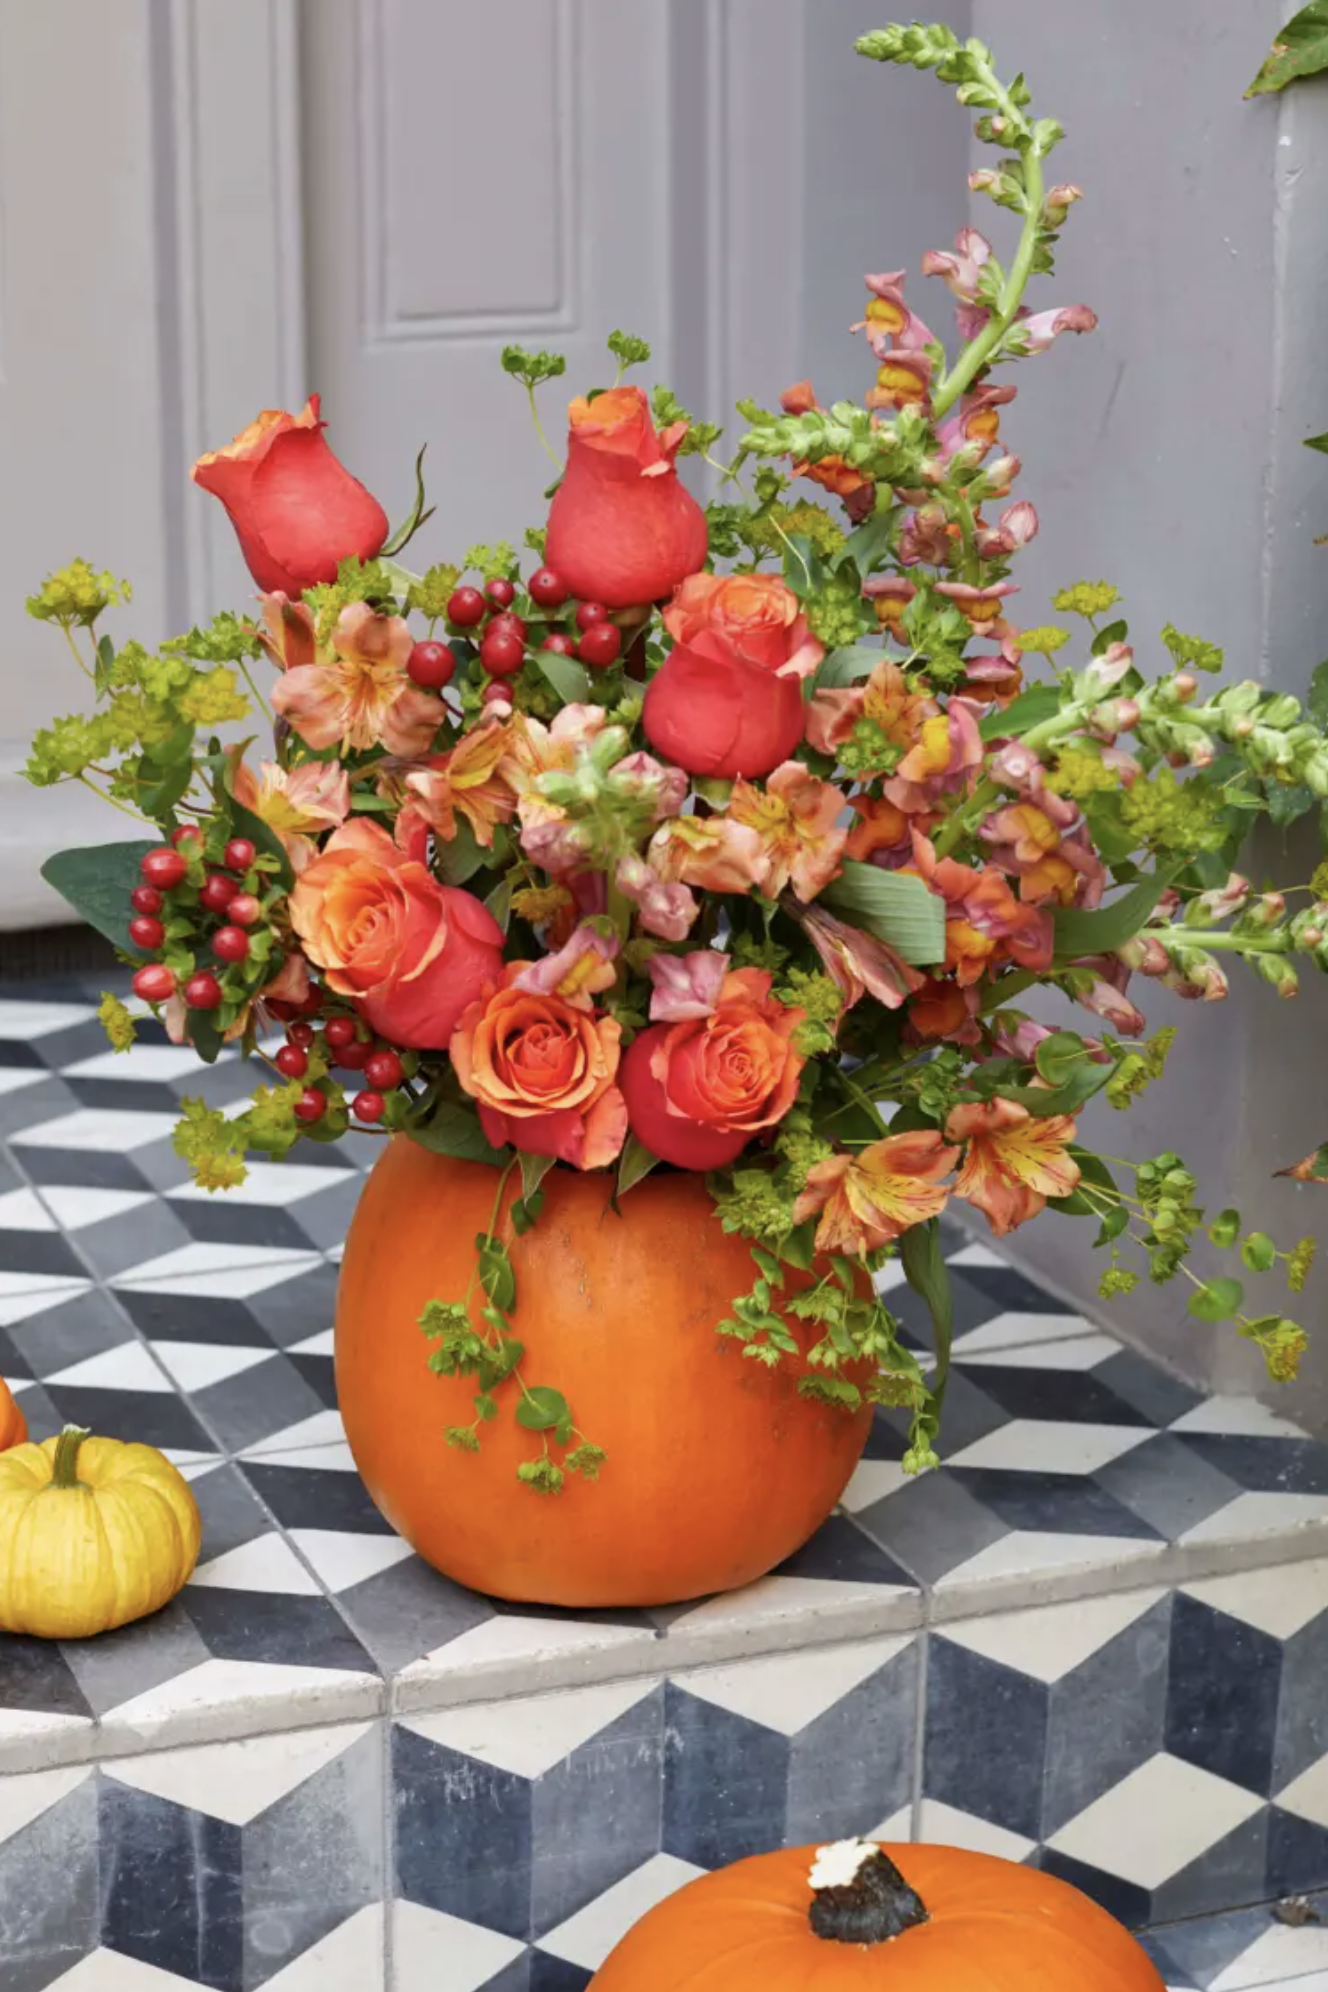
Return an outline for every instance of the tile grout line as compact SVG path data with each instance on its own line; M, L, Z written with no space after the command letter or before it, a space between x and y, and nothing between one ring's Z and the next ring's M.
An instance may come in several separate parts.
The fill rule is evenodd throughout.
M929 1686L931 1630L925 1624L916 1634L919 1657L916 1691L917 1699L909 1831L910 1842L915 1843L921 1838L924 1792L926 1723Z

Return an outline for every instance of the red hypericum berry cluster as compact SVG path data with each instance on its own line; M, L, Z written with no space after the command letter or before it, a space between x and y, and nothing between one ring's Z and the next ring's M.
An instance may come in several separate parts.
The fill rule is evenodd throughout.
M472 587L466 586L455 589L448 600L446 612L448 620L460 628L474 627L483 622L488 612L488 605L480 591Z
M515 614L503 612L493 616L479 646L479 655L482 668L491 676L511 676L519 672L524 662L527 630L525 622Z
M452 680L456 667L456 656L449 647L436 641L422 641L414 644L407 661L407 673L414 683L424 689L441 690Z
M206 840L204 831L196 824L183 824L172 831L170 842L147 853L140 862L141 883L129 894L134 916L128 926L129 941L141 952L152 953L164 946L166 898L187 881L190 857L200 857ZM236 873L247 873L257 857L257 847L251 839L237 836L226 843L222 861L225 869L207 872L198 891L198 904L204 913L220 916L224 921L211 936L211 948L218 961L229 965L245 962L253 947L247 929L261 918L261 905L255 894L244 892ZM149 963L135 973L132 986L137 996L150 1003L165 1002L177 993L178 979L174 971L162 963ZM207 1013L220 1007L225 997L221 981L213 971L203 968L186 979L181 992L189 1009Z
M490 603L498 610L508 610L515 597L515 586L509 579L499 576L486 581L484 592Z
M614 623L606 619L591 623L585 630L576 648L576 655L581 662L593 668L605 668L617 660L621 649L621 631Z
M540 607L554 609L561 607L568 599L568 589L560 576L548 567L542 567L532 575L527 585L533 601Z
M363 1072L368 1085L352 1099L351 1110L357 1120L369 1126L382 1121L387 1109L386 1094L400 1086L406 1076L403 1061L396 1050L381 1045L375 1050L372 1039L361 1036L361 1026L351 1017L339 1015L327 1019L321 1036L332 1061L339 1068ZM287 1027L287 1042L278 1049L273 1060L278 1071L289 1080L301 1080L307 1075L318 1034L310 1023L298 1020ZM305 1089L293 1108L298 1119L310 1125L320 1119L327 1107L326 1095L315 1085Z

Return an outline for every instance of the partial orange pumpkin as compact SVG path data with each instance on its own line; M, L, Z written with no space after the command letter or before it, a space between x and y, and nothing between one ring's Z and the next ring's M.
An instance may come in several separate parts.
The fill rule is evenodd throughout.
M0 1380L0 1451L25 1443L28 1437L28 1430L25 1417L6 1383Z
M627 1933L592 1980L591 1992L808 1992L980 1992L1164 1992L1163 1981L1140 1945L1106 1911L1067 1884L1038 1870L944 1846L844 1843L842 1847L793 1849L748 1859L696 1880L659 1904ZM844 1885L812 1887L813 1867L832 1873L840 1855Z
M474 1379L434 1377L418 1319L429 1300L471 1298L475 1322L482 1299L474 1279L476 1234L488 1229L499 1176L492 1167L444 1158L400 1137L385 1150L370 1176L350 1230L339 1289L335 1346L338 1399L356 1465L382 1512L429 1562L459 1583L502 1598L584 1608L669 1603L742 1586L793 1554L831 1512L865 1447L871 1410L850 1413L798 1396L801 1361L766 1370L715 1328L757 1276L746 1239L724 1233L700 1176L649 1176L612 1207L612 1176L556 1169L544 1178L545 1204L534 1229L508 1243L518 1289L512 1331L525 1345L524 1378L562 1391L582 1432L608 1453L601 1477L592 1484L570 1474L560 1495L537 1494L516 1479L518 1464L539 1452L539 1437L514 1422L511 1385L500 1388L501 1415L481 1427L478 1455L448 1448L443 1431L473 1422ZM820 1330L791 1318L788 1325L805 1351ZM504 1195L504 1213L521 1187L515 1171Z

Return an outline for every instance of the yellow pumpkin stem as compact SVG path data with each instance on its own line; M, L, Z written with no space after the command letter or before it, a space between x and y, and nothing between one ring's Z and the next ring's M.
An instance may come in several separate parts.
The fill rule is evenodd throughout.
M814 1935L825 1940L868 1946L888 1941L929 1920L927 1909L891 1859L874 1843L865 1842L821 1849L813 1873L813 1897L808 1916ZM846 1871L857 1865L850 1878L817 1887L820 1874L835 1867L834 1857L842 1851L848 1857Z
M81 1445L91 1434L89 1428L81 1428L71 1424L63 1429L57 1441L53 1460L51 1484L56 1487L71 1488L78 1484L77 1469L77 1459Z

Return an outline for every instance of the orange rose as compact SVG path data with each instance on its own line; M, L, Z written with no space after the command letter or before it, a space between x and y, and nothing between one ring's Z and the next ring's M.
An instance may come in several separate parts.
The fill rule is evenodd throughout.
M308 958L323 971L329 987L355 1000L355 1007L373 1029L399 1046L446 1049L460 1014L502 970L503 933L485 907L468 892L440 885L424 865L402 853L381 826L358 817L334 832L323 851L298 877L289 899L290 917Z
M811 635L799 599L778 576L758 573L726 576L696 573L683 582L663 615L675 645L647 691L643 721L650 742L667 760L694 774L723 778L764 776L790 757L803 737L805 712L800 681L822 661L824 647Z
M652 1025L637 1037L623 1060L622 1086L634 1134L660 1159L692 1171L719 1168L733 1161L756 1134L780 1121L794 1102L804 1061L791 1042L806 1013L771 997L771 975L749 967L726 974L712 1015Z
M528 964L512 963L506 967L504 986L469 1006L457 1026L450 1048L453 1067L464 1090L478 1101L485 1135L497 1147L509 1142L525 1152L554 1156L582 1170L605 1167L618 1156L627 1132L627 1110L615 1082L619 1061L620 1025L614 1020L577 1007L555 993L542 993L513 986Z

